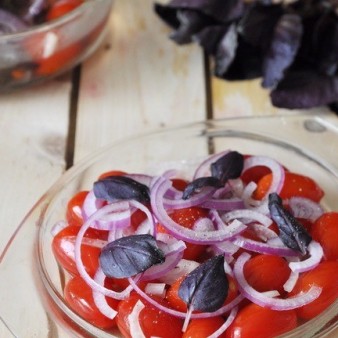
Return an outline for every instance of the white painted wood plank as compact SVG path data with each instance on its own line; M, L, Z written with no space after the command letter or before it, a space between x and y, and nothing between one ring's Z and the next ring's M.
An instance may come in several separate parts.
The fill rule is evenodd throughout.
M14 230L37 200L61 174L65 168L64 155L67 132L70 86L70 81L55 81L41 86L8 94L0 95L0 159L1 163L0 170L0 229L1 233L0 240L0 253Z
M80 96L77 125L75 161L79 159L103 145L129 136L168 125L184 123L204 119L206 103L202 52L197 46L178 47L168 38L169 30L153 11L153 0L143 0L141 5L136 5L134 0L115 1L110 23L109 32L106 41L100 52L85 63L82 70Z

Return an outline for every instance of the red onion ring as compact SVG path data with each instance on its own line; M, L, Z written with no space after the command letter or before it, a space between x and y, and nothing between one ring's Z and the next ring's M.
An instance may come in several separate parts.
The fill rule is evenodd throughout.
M291 298L285 299L274 298L268 297L252 288L245 278L244 273L244 267L245 263L249 260L251 256L247 253L242 253L238 258L234 266L234 275L237 281L240 292L247 298L254 303L258 305L263 307L267 307L271 309L281 311L294 309L310 303L314 300L318 298L322 290L322 288L316 286L312 286L308 291L297 295Z
M111 319L115 318L116 314L117 316L117 311L116 311L108 304L104 294L94 289L93 290L93 299L95 304L101 313L107 317ZM103 272L101 268L99 268L96 273L94 277L94 281L99 284L99 285L104 286L104 282L106 277Z
M160 310L165 312L176 317L183 318L187 317L185 312L178 311L167 307L159 303L148 295L140 288L138 286L132 278L128 278L130 284L133 288L144 300L148 302L152 305ZM238 295L236 298L216 311L215 312L201 313L194 313L191 315L191 319L208 318L217 316L222 315L227 312L230 311L240 303L244 298L242 295Z
M206 338L217 338L221 336L232 323L234 320L236 316L238 311L238 307L234 307L231 311L227 319L222 325L220 328L219 328L209 336Z
M139 317L140 313L143 309L145 307L143 303L139 300L138 300L133 308L133 309L127 318L129 323L130 333L131 337L144 338L146 338L144 334L140 325L140 322Z
M309 256L308 258L302 261L292 262L289 263L289 266L292 271L296 273L299 273L311 270L315 268L320 262L323 256L323 250L320 244L316 241L312 240L308 246Z
M182 239L188 242L198 244L214 244L225 240L232 237L236 234L240 232L242 224L238 222L234 223L230 226L225 229L205 232L197 232L191 229L185 228L177 223L171 219L166 210L164 206L163 195L164 197L165 193L171 185L171 182L163 178L156 181L151 192L151 204L153 212L160 223L170 232L174 234L176 238Z
M313 201L307 198L298 196L293 196L295 197L291 197L288 201L288 204L291 209L292 214L296 217L298 218L302 218L312 221L310 222L315 222L323 213L324 211L320 204Z
M233 210L226 213L222 216L223 221L228 222L229 222L235 219L240 219L244 223L249 223L253 221L256 221L263 225L267 227L271 225L272 223L272 219L259 212L254 210L242 209L238 209L240 210Z

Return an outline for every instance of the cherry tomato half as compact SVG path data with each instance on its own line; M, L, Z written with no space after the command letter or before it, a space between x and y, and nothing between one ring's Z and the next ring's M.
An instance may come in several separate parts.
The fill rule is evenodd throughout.
M280 295L284 293L283 285L289 277L291 272L287 262L281 257L269 255L261 254L251 258L244 266L244 274L247 280L251 286L255 289L260 292L275 290L279 291Z
M74 248L76 237L80 229L78 226L68 226L62 230L53 238L52 249L58 263L70 273L73 275L78 275L77 269L74 256ZM108 232L92 229L88 229L85 234L84 239L93 239L92 243L88 242L88 244L82 244L81 249L81 253L82 261L87 272L90 276L94 276L99 264L98 260L101 250L100 246L95 246L95 241L100 240L107 240Z
M110 319L101 313L95 304L93 298L93 290L86 283L81 277L77 276L68 281L64 290L64 296L65 300L72 309L80 316L92 324L100 328L104 329L108 329L117 325L115 319ZM112 308L116 310L119 302L113 298L107 297L107 302Z
M82 208L84 201L88 194L88 191L81 191L73 196L68 202L67 207L66 215L66 219L69 225L80 226L83 224L82 209Z
M56 0L58 1L54 2L48 11L46 16L46 20L49 21L54 20L62 16L63 16L73 10L79 6L83 3L83 0Z
M139 314L141 328L146 338L155 337L168 338L181 337L183 321L164 312L159 310L143 300L141 300L145 306ZM120 301L118 308L118 314L116 318L118 328L124 337L131 338L128 318L136 303L140 298L137 294L131 293L129 297L124 300ZM162 302L162 300L156 298L157 301Z
M204 338L209 336L212 334L224 324L225 320L221 317L210 317L212 318L197 319L193 319L189 324L186 331L183 334L182 338ZM225 338L225 333L224 333L219 336L221 338Z
M312 226L311 230L311 234L314 240L318 241L322 245L324 253L325 260L338 260L338 247L337 243L338 235L338 212L329 212L324 214L318 218Z
M290 172L285 172L285 180L282 189L280 193L281 198L286 199L296 196L305 197L310 199L316 202L320 201L324 194L323 190L319 187L315 181L309 177L302 175ZM271 184L272 178L272 174L268 174L261 178L258 183L257 188L254 194L254 198L259 200L263 198L268 190Z
M270 309L261 307L253 303L251 303L240 310L237 315L234 321L226 331L226 338L251 338L255 337L264 338L272 338L294 329L297 325L297 316L295 310L281 311L272 310Z
M301 292L305 292L309 290L311 286L318 286L322 288L322 291L318 298L312 302L297 309L296 310L297 314L300 318L308 320L314 318L323 311L338 298L338 262L332 261L324 261L315 268L300 275L296 284L290 295L291 297Z

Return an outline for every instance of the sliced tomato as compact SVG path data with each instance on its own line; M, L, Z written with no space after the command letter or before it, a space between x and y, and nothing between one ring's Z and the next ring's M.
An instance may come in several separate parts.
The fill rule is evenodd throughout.
M76 237L80 229L78 226L68 226L62 230L53 238L52 247L53 252L59 264L70 273L73 275L78 275L74 255L74 248ZM101 240L103 241L107 240L108 232L92 229L87 230L84 237L87 242L81 245L81 253L82 261L87 272L90 276L94 276L99 264L99 257L101 250L97 242Z
M140 313L139 317L141 328L146 338L155 337L168 338L181 337L182 331L183 320L173 316L154 307L145 301L141 300L145 306ZM135 305L140 298L136 293L131 293L129 297L119 303L118 310L118 314L116 319L118 328L124 337L131 338L129 320L128 318ZM156 298L157 301L164 303L160 298Z
M106 178L110 176L123 176L127 174L126 172L117 170L110 170L112 171L108 171L101 174L98 178L99 180L102 179Z
M104 329L108 329L112 328L116 326L116 319L110 319L101 313L95 304L93 298L93 291L80 276L76 276L69 280L64 290L64 296L65 300L72 310L87 321L92 324L100 328ZM109 306L116 310L119 302L113 298L107 297L106 299Z
M83 2L83 0L58 0L52 4L48 11L46 16L46 20L49 21L54 20L70 12L81 5Z
M245 264L244 269L244 273L245 277L251 286L255 289L260 292L275 290L279 291L280 295L284 293L283 286L290 276L291 270L289 267L287 262L281 257L269 255L261 254L253 257Z
M338 212L329 212L324 214L316 220L311 229L311 234L314 240L318 241L322 245L324 253L325 260L338 260L338 247L337 243L338 235Z
M305 197L310 199L318 203L324 195L323 190L319 186L312 178L302 175L290 172L285 172L285 180L282 189L280 193L281 198L286 199L296 196ZM271 184L272 178L272 173L266 175L259 180L256 190L254 194L254 198L260 200L265 196Z
M186 331L183 334L182 338L205 338L210 336L211 335L223 325L225 321L222 317L218 316L220 317L215 317L200 319L195 319L191 320L188 326ZM224 333L217 337L224 338L225 338L225 333Z
M238 313L234 321L226 331L226 338L251 338L255 337L264 338L273 338L296 328L297 324L297 316L295 310L279 311L264 308L252 303L251 303L241 309Z
M82 209L82 208L84 201L88 194L88 191L81 191L76 194L68 201L67 206L66 215L66 219L69 225L80 226L83 224Z
M338 262L334 261L326 261L321 263L315 268L300 275L296 284L290 295L290 297L299 293L308 291L313 285L322 288L322 291L318 298L312 302L297 309L296 308L297 314L300 318L308 320L314 318L322 312L338 298Z

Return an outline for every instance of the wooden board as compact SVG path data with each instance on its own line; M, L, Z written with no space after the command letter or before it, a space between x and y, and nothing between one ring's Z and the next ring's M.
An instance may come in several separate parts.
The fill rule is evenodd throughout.
M144 0L142 6L136 5L134 1L115 1L107 38L100 51L85 63L82 70L76 130L75 161L77 161L101 146L129 136L170 125L185 123L204 119L206 115L206 106L203 57L200 49L195 46L180 48L168 39L169 29L154 13L152 8L153 0Z

